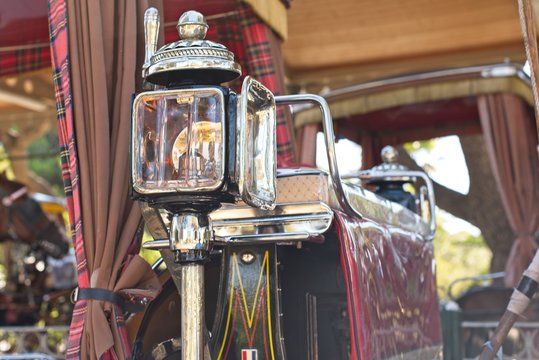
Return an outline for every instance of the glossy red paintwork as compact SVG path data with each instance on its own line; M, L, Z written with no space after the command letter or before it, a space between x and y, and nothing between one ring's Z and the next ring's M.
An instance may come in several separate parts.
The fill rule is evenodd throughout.
M47 0L16 0L14 1L0 1L0 47L15 46L22 46L37 43L48 43L49 39L48 26L48 15ZM208 0L196 2L192 0L165 0L163 12L162 16L165 24L171 23L171 28L167 27L167 31L170 35L173 41L177 40L177 32L174 27L179 15L187 9L197 10L209 17L213 15L226 13L235 9L236 3L234 0Z
M336 211L336 225L341 243L341 259L347 284L352 344L352 359L380 359L408 353L424 356L437 353L442 341L437 299L432 244L415 234L405 232L396 228L380 225L368 220L350 216Z
M17 0L15 1L0 1L0 47L15 46L19 46L37 43L48 43L49 39L48 29L47 6L47 0Z

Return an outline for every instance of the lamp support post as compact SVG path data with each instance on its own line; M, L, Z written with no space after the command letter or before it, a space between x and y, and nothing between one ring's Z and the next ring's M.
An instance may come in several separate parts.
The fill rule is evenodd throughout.
M202 360L204 356L204 265L196 263L182 264L181 271L181 290L180 290L182 306L181 307L181 338L182 360Z
M177 27L181 40L166 45L156 50L160 23L157 9L149 8L144 16L146 48L142 76L149 90L138 94L133 100L132 125L132 199L150 203L156 209L165 210L170 219L169 244L161 242L158 248L173 251L175 264L179 264L179 271L173 276L181 297L181 360L203 360L205 347L204 264L209 258L213 237L211 220L208 214L224 203L234 203L239 199L256 208L274 209L276 197L276 114L273 94L260 83L248 77L244 80L241 98L235 92L218 85L237 79L241 74L241 66L234 61L234 54L223 45L205 39L208 26L203 15L195 11L187 11L180 16ZM239 116L229 106L242 110ZM154 216L162 217L158 210Z
M211 221L207 214L195 213L181 213L172 215L170 237L170 246L175 254L175 262L181 263L180 293L181 297L181 346L182 360L204 360L205 335L204 331L205 327L204 263L207 259L211 245L212 233Z

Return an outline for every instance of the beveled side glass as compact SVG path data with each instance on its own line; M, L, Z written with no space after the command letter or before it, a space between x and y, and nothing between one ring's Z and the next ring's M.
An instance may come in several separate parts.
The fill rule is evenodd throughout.
M247 76L243 83L239 104L238 119L238 162L237 167L239 189L242 200L252 206L264 209L271 209L275 207L276 190L276 108L273 94L259 82Z

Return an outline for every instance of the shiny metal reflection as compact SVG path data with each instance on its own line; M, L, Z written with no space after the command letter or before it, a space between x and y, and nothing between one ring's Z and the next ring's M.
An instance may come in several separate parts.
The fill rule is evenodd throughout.
M247 76L244 81L238 105L237 126L237 152L238 156L237 169L237 180L241 197L244 202L255 207L265 209L272 209L275 205L276 191L276 108L273 94L259 82Z
M296 243L302 241L318 240L331 226L333 219L333 212L328 205L318 201L311 202L282 204L277 205L274 210L268 211L250 207L245 205L240 206L234 205L224 207L210 214L214 236L213 243L225 245L235 244L286 243ZM143 248L156 250L167 249L171 246L167 237L155 237L156 240L145 243ZM158 234L163 235L162 229L159 224Z

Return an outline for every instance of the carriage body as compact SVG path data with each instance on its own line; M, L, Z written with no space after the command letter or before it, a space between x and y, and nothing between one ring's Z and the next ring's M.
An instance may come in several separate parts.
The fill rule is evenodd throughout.
M341 191L335 189L335 180L331 175L313 168L283 168L278 175L276 209L267 211L252 209L241 202L225 205L209 214L215 225L215 248L205 266L206 320L208 351L212 358L240 358L256 354L257 358L322 359L373 358L434 358L439 354L442 340L436 292L435 268L429 223L409 209L380 197L353 181L343 181ZM129 329L136 359L163 358L177 351L180 327L181 300L174 282L174 274L180 272L179 266L170 265L161 275L165 289L140 318L131 318ZM389 115L384 117L385 108L359 109L360 120L367 120L368 132L376 133L383 125L391 125L391 112L415 108L413 115L432 112L442 115L455 104L465 112L449 111L436 124L442 127L455 120L458 133L476 132L479 124L468 122L470 100L481 92L514 92L529 100L529 90L513 80L522 81L518 69L508 76L512 81L500 82L493 88L482 87L478 79L462 93L463 85L451 79L442 86L456 89L452 97L407 99L408 103L387 105ZM300 161L312 165L313 127L320 127L308 110L295 116L303 156ZM155 239L168 239L168 220L150 208L144 208L145 218ZM357 85L355 95L368 97L375 83ZM429 123L422 118L403 131L408 134ZM339 127L346 131L348 115L337 111ZM402 79L377 82L392 91ZM430 93L428 87L417 92L417 85L423 85L426 78L418 76L422 83L413 85L418 95ZM330 93L328 101L350 100L338 93L332 100ZM497 73L487 66L476 74ZM163 258L172 257L170 252L162 251ZM343 196L350 205L343 206ZM460 80L463 72L456 70ZM367 135L360 140L370 141Z
M255 350L259 359L363 358L368 359L408 356L412 358L435 358L441 351L441 338L432 243L429 239L429 225L416 214L400 205L382 198L356 185L345 184L348 201L360 214L348 212L339 205L328 174L315 168L280 169L277 183L278 195L275 209L270 211L255 210L242 203L227 205L211 213L218 250L206 265L206 325L210 332L208 350L215 359L241 359L244 353ZM181 300L170 278L161 295L147 310L134 341L135 356L139 359L163 358L179 350L171 339L179 343L180 335L179 321L169 321L178 317ZM152 227L155 238L163 238L163 226ZM169 268L171 274L178 270Z

